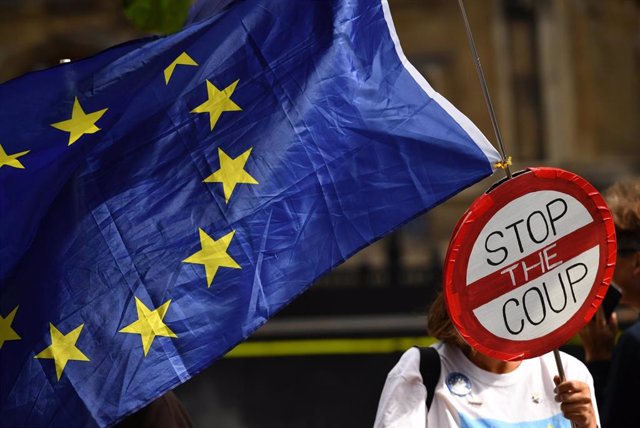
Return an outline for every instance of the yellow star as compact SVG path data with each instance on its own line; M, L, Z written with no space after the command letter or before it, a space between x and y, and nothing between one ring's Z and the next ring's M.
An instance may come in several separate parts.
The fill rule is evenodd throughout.
M210 117L210 127L212 131L222 113L226 111L241 111L242 109L234 102L230 98L234 91L239 81L237 80L221 91L209 81L207 80L207 87L208 99L203 103L192 110L191 113L209 113Z
M119 331L123 333L140 334L143 347L144 355L146 356L156 336L172 337L176 338L177 336L163 321L171 301L170 299L153 311L146 307L141 300L136 297L135 298L138 319Z
M5 151L1 144L0 147L0 168L5 165L20 169L24 169L25 168L19 160L16 160L20 157L30 152L30 150L25 151L9 155Z
M199 66L186 52L182 52L168 67L166 67L164 71L165 82L168 86L168 84L175 69L177 65Z
M1 350L5 341L16 340L21 340L20 336L15 332L11 326L19 306L17 306L7 315L6 319L0 316L0 348Z
M220 163L220 168L208 177L203 180L203 182L215 182L222 183L225 197L225 202L228 203L231 196L236 185L240 183L249 184L260 184L249 173L244 170L244 167L252 150L252 147L239 156L234 159L231 158L218 147Z
M50 323L50 327L51 345L35 356L35 358L42 359L54 359L57 377L59 381L67 363L72 360L77 361L89 361L89 358L80 351L75 345L85 324L82 324L64 336L54 325Z
M216 241L199 228L199 234L201 245L201 250L195 253L183 261L185 263L200 264L204 265L208 284L208 287L210 287L219 267L225 267L239 269L241 268L232 257L227 254L228 247L235 233L235 229Z
M95 124L108 109L107 108L91 113L85 114L81 106L77 97L75 97L72 111L72 115L70 119L52 124L50 125L57 129L70 133L69 138L68 146L72 145L75 142L84 134L92 134L100 130Z

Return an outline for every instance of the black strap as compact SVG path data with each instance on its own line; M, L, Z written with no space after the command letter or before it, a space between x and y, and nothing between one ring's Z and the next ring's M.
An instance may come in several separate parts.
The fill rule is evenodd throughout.
M420 354L420 363L419 367L422 378L427 391L427 397L426 401L427 411L428 411L433 400L435 389L440 376L441 368L440 357L436 349L432 347L418 347Z

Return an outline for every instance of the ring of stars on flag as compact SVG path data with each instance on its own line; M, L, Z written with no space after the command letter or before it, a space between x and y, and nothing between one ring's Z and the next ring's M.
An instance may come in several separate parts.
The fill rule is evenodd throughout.
M229 255L228 251L236 231L211 234L198 227L200 249L187 256L181 263L202 265L203 282L211 287L220 268L241 269L240 264ZM35 354L34 359L53 360L57 380L59 381L69 363L91 361L90 355L85 355L77 345L86 324L77 325L70 330L49 323L47 346ZM70 116L60 118L49 125L65 134L68 147L85 140L85 136L103 131L98 124L102 118L109 115L109 108L104 106L94 106L93 101L75 96L71 108ZM171 299L156 308L150 308L138 297L134 296L137 319L121 328L118 333L139 335L143 354L147 356L156 337L174 338L178 337L164 321L165 316L170 309ZM258 181L245 169L253 148L233 157L218 146L219 167L201 182L218 186L227 205L239 184L258 185ZM190 111L195 114L208 114L209 126L212 132L219 121L228 112L239 112L243 110L232 98L240 80L236 80L221 90L209 80L205 80L206 100ZM0 174L4 173L1 167L6 167L29 171L29 157L31 150L11 147L10 142L0 142ZM0 312L0 352L10 341L18 341L23 339L13 327L15 318L19 316L19 305L5 315ZM198 63L184 51L164 69L164 81L167 86L179 66L197 67Z

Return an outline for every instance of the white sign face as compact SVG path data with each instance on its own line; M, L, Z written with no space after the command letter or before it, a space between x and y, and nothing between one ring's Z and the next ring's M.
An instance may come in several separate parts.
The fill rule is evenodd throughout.
M505 359L515 359L538 355L560 345L578 331L592 316L604 295L612 274L613 265L608 263L615 254L615 243L611 218L599 194L584 180L566 171L547 168L533 171L507 181L476 200L457 227L450 245L445 270L445 293L448 308L454 324L471 345L489 355ZM545 176L559 170L563 179L550 180ZM539 170L545 179L537 177Z
M473 310L476 317L490 332L500 337L516 340L530 340L547 334L568 321L583 304L595 281L595 269L598 265L599 254L597 242L569 261L558 255L556 242L561 238L571 239L571 233L593 221L592 217L583 205L571 196L555 191L537 191L525 195L510 202L496 213L483 228L472 249L467 272L467 285L495 273L507 278L514 289ZM533 256L533 263L526 262Z

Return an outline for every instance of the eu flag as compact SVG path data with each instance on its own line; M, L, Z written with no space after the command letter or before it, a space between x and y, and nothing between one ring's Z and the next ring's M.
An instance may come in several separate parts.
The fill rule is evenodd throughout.
M0 426L109 426L199 372L237 345L322 275L371 242L489 174L498 155L472 123L430 87L405 58L397 42L386 0L329 0L323 1L239 0L223 12L171 36L133 41L83 60L32 73L0 86Z

